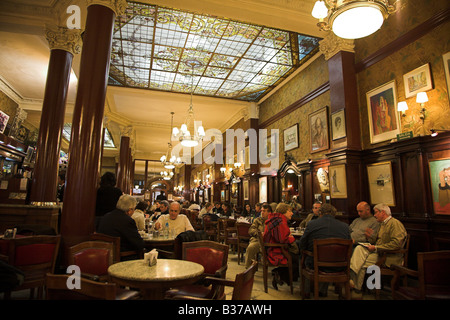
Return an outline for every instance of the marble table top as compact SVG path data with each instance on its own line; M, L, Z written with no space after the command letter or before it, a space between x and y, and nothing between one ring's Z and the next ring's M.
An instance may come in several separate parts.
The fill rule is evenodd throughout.
M197 263L189 261L172 259L158 259L157 264L151 267L142 260L123 261L112 265L108 268L108 272L111 276L123 279L135 281L143 281L147 282L158 281L158 282L165 281L174 281L192 278L202 275L204 272L204 267Z

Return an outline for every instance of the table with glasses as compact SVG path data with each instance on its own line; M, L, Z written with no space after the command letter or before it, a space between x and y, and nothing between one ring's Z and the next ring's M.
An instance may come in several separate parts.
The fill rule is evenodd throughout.
M124 261L111 265L108 270L111 280L119 285L140 289L143 299L148 300L162 300L166 291L171 288L191 284L197 281L203 276L204 268L201 264L189 261L172 259L158 259L156 265L150 266L143 260L138 260Z
M150 251L150 250L154 249L173 250L174 243L176 238L174 234L172 234L164 235L161 231L161 233L157 232L159 233L149 233L141 234L142 237L144 241L144 245L146 249Z

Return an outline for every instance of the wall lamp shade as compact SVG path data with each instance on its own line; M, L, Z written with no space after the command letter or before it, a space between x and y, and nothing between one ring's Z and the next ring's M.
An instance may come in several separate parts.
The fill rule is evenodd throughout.
M417 92L416 101L418 103L423 103L428 102L428 98L426 92L419 92L418 94Z
M407 101L401 101L398 103L397 110L397 111L402 112L406 112L404 111L408 110L408 106L406 102Z
M315 4L311 15L319 20L318 25L320 29L325 31L332 30L338 37L346 39L356 39L365 37L375 32L380 29L385 19L394 11L394 7L390 5L387 0L318 0Z

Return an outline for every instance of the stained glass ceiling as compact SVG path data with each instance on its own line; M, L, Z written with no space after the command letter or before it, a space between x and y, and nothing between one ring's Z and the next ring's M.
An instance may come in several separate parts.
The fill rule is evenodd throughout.
M109 83L111 85L159 90L174 92L195 94L250 101L257 101L288 76L318 50L318 43L320 39L295 33L257 25L253 25L221 18L152 5L129 2L126 13L116 19L113 38Z

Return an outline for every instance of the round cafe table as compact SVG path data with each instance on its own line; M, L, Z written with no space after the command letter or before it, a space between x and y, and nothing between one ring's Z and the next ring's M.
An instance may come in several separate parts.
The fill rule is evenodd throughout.
M120 285L140 289L143 299L148 300L162 300L166 291L172 287L181 286L191 284L199 280L202 276L204 272L204 267L197 263L189 261L172 259L158 259L156 265L150 266L142 260L133 260L120 262L112 265L107 269L112 281Z

